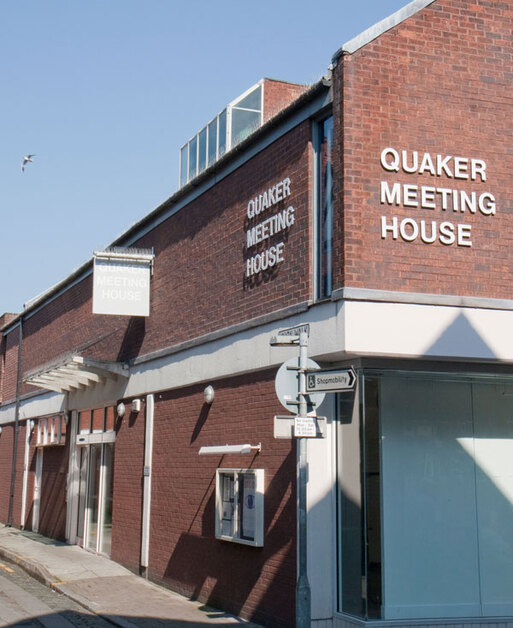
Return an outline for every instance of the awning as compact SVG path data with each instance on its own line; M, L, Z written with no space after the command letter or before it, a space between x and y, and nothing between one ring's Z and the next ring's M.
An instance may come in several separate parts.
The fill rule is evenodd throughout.
M98 384L104 384L110 380L116 380L120 377L128 377L129 373L128 366L122 363L101 361L83 357L78 355L72 355L54 363L46 365L27 374L23 381L31 385L57 392L67 392L79 390Z

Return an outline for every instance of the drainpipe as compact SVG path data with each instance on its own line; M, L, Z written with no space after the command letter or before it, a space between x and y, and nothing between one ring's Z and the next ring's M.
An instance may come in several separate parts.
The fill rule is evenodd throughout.
M153 440L154 408L154 394L149 394L146 398L145 446L143 476L143 503L142 526L141 552L140 567L141 575L147 576L147 571L149 563L150 520L151 500L151 478L152 462Z
M20 398L21 389L22 367L22 353L23 331L23 317L21 317L19 324L18 356L17 365L16 397L14 429L13 449L11 479L7 525L11 528L13 520L13 511L16 473L18 440L19 424Z
M26 504L27 495L28 473L31 432L34 424L32 420L27 419L26 423L25 440L24 461L23 474L22 493L21 516L21 528L25 529Z

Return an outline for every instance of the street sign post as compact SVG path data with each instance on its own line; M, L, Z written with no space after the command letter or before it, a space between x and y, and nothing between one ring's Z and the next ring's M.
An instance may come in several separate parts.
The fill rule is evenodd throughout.
M298 523L297 542L297 571L296 594L296 628L309 628L311 624L311 593L307 570L307 463L306 438L298 435L298 443L296 465L297 499L297 519ZM296 407L296 416L302 418L308 416L308 404L311 400L306 388L306 372L308 368L308 359L307 355L308 345L309 325L299 325L279 333L271 339L271 345L275 346L295 344L299 346L299 355L289 367L283 364L281 368L293 372L295 383L293 394L294 398L290 399L291 395L287 393L287 399L279 400L288 409L290 404ZM296 421L294 431L296 436Z
M316 409L322 402L326 392L335 392L351 390L355 387L357 377L353 368L330 370L321 370L318 364L308 358L308 339L310 331L309 324L303 324L278 331L270 340L271 346L285 346L296 345L299 349L299 355L284 362L278 371L275 381L275 388L280 403L288 410L294 412L295 416L287 417L275 416L274 427L275 438L298 438L297 457L297 560L296 605L296 628L309 628L311 624L311 592L307 572L307 439L323 437L326 420L316 416Z
M308 371L306 375L306 388L307 392L317 393L322 392L336 392L348 390L352 390L355 385L357 377L353 368L344 368L346 369L321 370L317 369L312 371Z

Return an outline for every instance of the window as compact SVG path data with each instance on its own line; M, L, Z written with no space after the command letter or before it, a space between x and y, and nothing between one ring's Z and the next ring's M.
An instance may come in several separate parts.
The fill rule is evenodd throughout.
M207 158L207 127L204 127L198 135L198 173L201 173L206 168Z
M197 174L197 156L198 138L196 135L189 143L189 167L188 180L193 179Z
M180 153L180 187L183 187L187 183L188 179L188 143L181 148Z
M511 616L513 612L513 397L513 382L490 377L374 371L366 374L360 384L360 392L352 399L340 394L338 447L339 609L345 613L367 619L402 620Z
M263 546L263 491L264 473L263 469L240 470L230 469L218 469L216 475L216 538L228 541L257 546Z
M217 158L217 118L210 122L208 126L208 167L215 162Z
M314 190L316 210L316 257L315 262L317 270L317 298L321 299L330 296L332 291L332 257L333 235L333 160L332 156L333 140L333 117L331 116L316 124L315 152L316 168L316 181Z
M55 416L38 419L37 424L37 439L36 446L40 447L45 446L61 446L65 445L66 439L66 420L63 414Z
M256 129L261 126L263 118L263 83L260 82L230 104L186 143L180 148L180 167L179 184L181 188L211 165L233 147L245 139Z
M249 93L233 103L230 108L231 112L231 148L245 139L257 128L261 125L262 117L262 86L260 85L251 90Z

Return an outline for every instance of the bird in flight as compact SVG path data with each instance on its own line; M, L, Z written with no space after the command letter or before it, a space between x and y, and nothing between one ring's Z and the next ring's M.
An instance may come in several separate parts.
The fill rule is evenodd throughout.
M33 162L33 159L32 158L36 155L34 154L29 154L24 157L22 162L21 167L22 172L24 172L25 167L27 163L32 162Z

